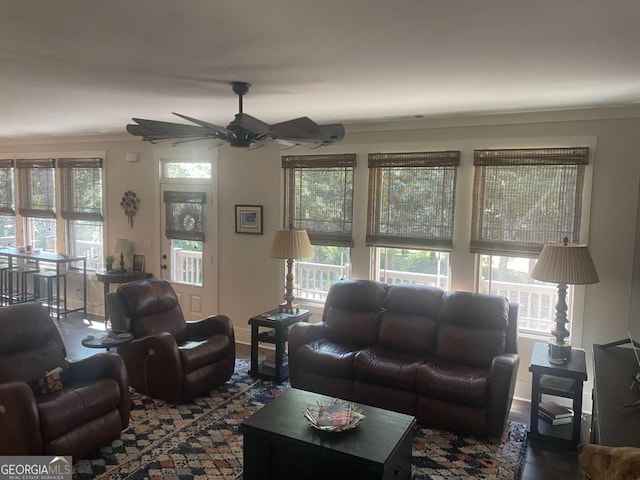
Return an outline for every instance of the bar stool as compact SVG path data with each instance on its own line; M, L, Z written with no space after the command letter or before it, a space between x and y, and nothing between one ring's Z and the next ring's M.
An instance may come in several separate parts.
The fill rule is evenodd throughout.
M33 265L27 265L12 267L8 269L8 284L9 304L22 303L37 300L34 291L29 291L28 284L29 275L39 272L39 268Z
M52 270L44 270L33 273L34 281L34 292L36 295L36 301L42 302L47 305L50 317L54 311L57 319L59 320L61 314L65 314L67 309L67 272L62 272L58 273ZM43 280L46 285L46 297L40 296L40 284ZM59 286L62 280L62 292ZM56 293L54 295L54 285Z
M9 290L8 271L10 267L9 264L3 263L0 266L0 305L9 305Z

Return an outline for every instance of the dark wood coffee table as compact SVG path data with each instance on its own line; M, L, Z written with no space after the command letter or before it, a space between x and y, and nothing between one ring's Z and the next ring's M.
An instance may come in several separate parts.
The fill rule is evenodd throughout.
M342 432L323 432L312 428L304 418L303 413L307 405L315 405L317 401L329 402L332 397L296 389L290 389L245 420L240 427L244 437L244 465L243 480L294 479L411 479L412 440L416 422L414 417L374 407L359 404L367 418L354 429Z

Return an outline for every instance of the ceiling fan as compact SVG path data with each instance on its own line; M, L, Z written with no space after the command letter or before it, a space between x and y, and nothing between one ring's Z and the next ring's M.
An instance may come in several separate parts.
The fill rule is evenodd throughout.
M343 139L345 131L342 124L318 125L306 116L271 125L265 123L243 112L243 96L248 93L251 83L236 81L230 83L234 92L239 96L239 112L235 116L234 120L224 127L176 113L174 114L195 124L191 125L135 118L132 119L136 124L129 124L125 127L129 133L136 136L140 136L145 140L153 143L166 140L174 140L174 144L197 140L212 139L220 139L235 147L248 148L254 148L270 141L274 141L289 147L300 145L311 147L326 146Z

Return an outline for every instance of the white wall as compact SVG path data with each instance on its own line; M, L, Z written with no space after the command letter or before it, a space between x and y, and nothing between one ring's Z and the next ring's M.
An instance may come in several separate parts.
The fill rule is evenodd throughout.
M468 253L469 227L470 209L473 149L516 146L555 145L567 146L567 142L587 142L595 149L589 239L589 248L600 277L600 283L586 287L583 314L571 321L576 325L583 324L583 332L575 337L588 354L589 380L585 395L585 408L589 408L592 371L591 345L625 337L629 310L638 181L640 174L640 108L628 109L608 109L469 117L401 122L348 125L344 142L322 149L323 153L357 153L354 217L356 246L352 252L353 278L367 278L369 270L368 249L364 246L367 185L367 153L381 151L416 151L426 149L456 149L462 152L458 180L454 248L463 253L452 256L452 285L453 289L470 290L473 286L473 256ZM269 258L268 251L273 233L281 224L281 186L280 151L275 144L254 150L245 150L221 147L218 163L219 272L218 295L219 312L229 315L234 321L237 340L249 342L248 317L275 306L281 300L284 284L284 261ZM147 254L148 271L157 272L159 264L159 230L154 202L154 166L151 145L123 136L64 139L59 141L32 139L0 142L0 153L51 153L102 149L107 152L106 166L108 246L121 236L132 239L135 250ZM255 204L264 206L263 236L234 234L234 208L235 204ZM517 395L527 399L530 394L530 375L528 371L532 340L524 338L520 343L521 363ZM134 190L142 200L133 228L129 227L119 204L123 191ZM102 285L92 281L92 305L101 305ZM126 163L126 152L139 152L140 162ZM143 251L144 240L152 240L152 251ZM287 154L313 153L305 149L292 149Z

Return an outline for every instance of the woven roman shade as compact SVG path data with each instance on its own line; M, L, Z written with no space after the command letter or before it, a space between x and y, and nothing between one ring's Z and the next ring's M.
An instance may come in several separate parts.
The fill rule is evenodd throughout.
M103 221L102 204L102 158L62 158L57 160L61 176L61 217L68 220Z
M353 177L356 160L356 154L330 154L320 155L282 156L282 166L284 173L284 214L283 223L286 228L305 229L312 245L353 247L354 243L352 234L353 218Z
M165 234L168 239L204 241L204 205L206 202L206 196L205 192L191 192L165 191L163 197L165 204L166 211L165 218L166 225Z
M470 249L472 253L537 258L545 243L557 241L567 236L570 242L579 242L585 169L589 161L589 147L571 148L547 148L476 150L474 154L474 180L472 226Z
M369 184L366 244L369 246L447 251L452 250L456 174L460 161L460 151L439 151L433 152L373 153L368 156Z
M46 158L42 159L17 159L15 166L18 170L19 200L18 212L24 217L47 218L56 218L55 207L55 162L53 158Z
M14 188L13 175L14 159L0 159L0 215L15 215L14 202Z

